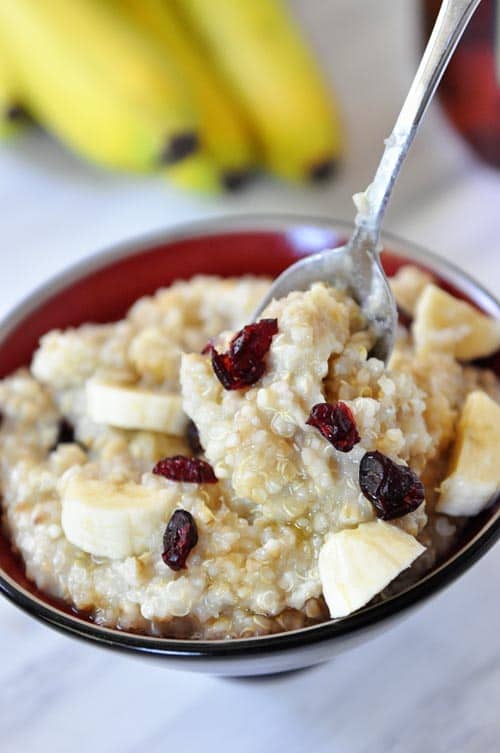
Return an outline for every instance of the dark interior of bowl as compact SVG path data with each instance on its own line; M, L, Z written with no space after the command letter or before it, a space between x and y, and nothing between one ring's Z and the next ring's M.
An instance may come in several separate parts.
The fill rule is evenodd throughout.
M78 275L78 279L59 285L34 308L17 322L0 344L0 379L21 366L28 365L41 335L54 328L62 328L79 325L85 322L108 322L121 318L136 299L168 285L178 279L188 279L197 273L227 276L247 274L274 276L305 254L340 245L345 241L344 237L334 231L310 227L298 227L289 231L233 231L169 241L140 251L134 251L109 261L89 272ZM36 595L46 603L83 620L88 620L87 615L75 613L69 605L53 599L40 592L26 577L22 561L11 549L8 539L0 532L0 568L27 591ZM492 507L470 520L456 549L475 536L494 513L496 508ZM382 255L384 269L390 277L403 265L416 262L392 251L386 249ZM448 291L477 305L477 301L470 299L463 291L440 279L440 284ZM481 364L494 369L500 377L500 360L498 356Z

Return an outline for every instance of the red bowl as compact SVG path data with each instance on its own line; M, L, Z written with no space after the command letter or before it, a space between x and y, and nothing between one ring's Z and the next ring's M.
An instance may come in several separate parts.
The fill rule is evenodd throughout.
M0 325L0 378L29 362L41 335L52 329L78 325L84 322L109 322L120 318L137 298L182 279L201 273L226 276L248 274L275 276L301 256L340 245L352 230L348 224L310 219L274 217L219 220L182 227L157 236L131 242L98 254L73 267L33 292ZM429 575L402 593L342 620L287 633L258 638L206 642L155 638L97 626L67 605L44 595L26 578L21 560L14 554L6 537L0 534L0 590L8 598L33 616L60 630L105 646L161 658L168 666L224 674L259 674L294 669L326 660L422 601L454 579L484 553L500 535L499 509L497 504L472 520L460 547ZM382 261L388 275L394 274L399 267L410 262L432 272L449 291L469 301L493 317L500 318L500 304L487 292L462 272L443 260L398 238L385 235ZM500 374L498 359L489 363Z

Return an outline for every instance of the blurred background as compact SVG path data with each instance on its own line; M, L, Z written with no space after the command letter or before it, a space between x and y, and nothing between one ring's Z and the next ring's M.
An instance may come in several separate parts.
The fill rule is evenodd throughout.
M8 277L6 306L24 290L70 262L118 240L208 215L254 212L297 212L349 219L353 217L352 193L367 186L414 72L428 26L438 2L374 0L291 0L287 4L296 25L273 3L190 0L4 0L0 5L0 64L5 136L0 145L0 192L4 254L17 262L3 271ZM485 254L496 241L493 231L500 199L500 92L495 79L493 12L496 0L484 0L441 89L447 109L433 104L405 167L384 226L451 256L457 243L465 265L477 270L480 249ZM189 153L196 136L199 150ZM18 276L19 264L29 262ZM27 110L34 122L24 119Z
M435 0L293 0L279 4L273 0L0 0L0 216L1 236L0 315L48 276L112 243L209 216L250 213L296 213L352 220L352 194L367 187L410 83L439 3ZM6 694L0 709L0 727L6 752L67 751L67 736L73 734L72 750L152 751L183 742L193 716L206 721L206 749L250 751L281 741L291 751L349 751L494 751L500 731L493 698L500 690L500 671L497 638L500 613L490 587L498 571L499 552L489 554L461 582L397 630L335 663L289 679L251 683L221 681L154 669L72 643L36 625L5 602L0 604L0 626L4 651L0 680ZM402 173L384 227L444 255L500 294L500 36L497 0L483 0L428 114ZM382 673L391 696L387 704L378 684ZM123 718L123 709L136 707L141 720ZM474 603L474 625L467 606ZM228 704L236 705L228 721Z

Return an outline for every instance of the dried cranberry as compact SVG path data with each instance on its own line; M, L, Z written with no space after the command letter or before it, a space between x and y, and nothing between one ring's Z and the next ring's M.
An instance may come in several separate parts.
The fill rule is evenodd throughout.
M194 483L217 483L218 480L210 464L203 460L198 458L191 458L180 455L162 459L153 467L153 473L174 481Z
M423 485L419 478L409 467L397 464L383 454L377 451L372 451L365 454L361 461L359 471L359 483L364 496L370 500L374 506L378 517L384 520L389 520L403 516L417 509L423 501L425 493Z
M197 527L193 517L187 510L179 509L174 512L169 521L164 534L162 559L172 570L177 571L186 568L186 561L189 554L198 541L198 536Z
M338 402L334 405L327 403L321 403L314 406L306 423L317 428L326 439L338 450L342 452L349 452L360 440L353 414L349 407L344 402Z
M51 453L53 451L61 444L75 443L79 444L81 443L76 442L74 429L73 425L66 419L64 418L60 420L58 427L58 431L56 439L54 443L50 448Z
M256 383L263 375L266 366L262 360L248 365L247 370L242 370L235 366L229 353L224 354L220 354L212 347L212 367L218 379L226 390L233 390L242 389Z
M413 320L411 315L398 305L397 307L398 321L400 325L409 330L412 324Z
M186 430L186 439L189 446L191 450L194 455L198 455L203 453L203 448L200 441L198 429L193 420L189 420Z
M212 345L206 346L212 357L212 366L217 377L225 389L229 390L242 389L255 383L263 376L265 369L264 359L270 347L273 336L278 332L277 319L263 319L258 322L246 326L234 336L226 353L219 353Z
M246 364L263 358L269 350L273 336L278 332L278 326L277 319L262 319L259 322L247 325L234 336L230 345L230 354L234 361L243 366Z
M58 444L67 443L73 443L75 439L74 428L66 419L62 419L59 424L57 440L56 440Z
M211 354L213 349L213 344L211 340L209 340L202 350L200 355L204 355Z
M485 369L490 370L496 373L496 374L500 374L500 350L489 356L481 358L475 359L469 364L480 369Z

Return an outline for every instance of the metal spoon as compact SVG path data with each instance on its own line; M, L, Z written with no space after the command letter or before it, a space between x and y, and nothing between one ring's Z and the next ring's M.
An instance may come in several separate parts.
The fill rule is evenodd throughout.
M393 348L397 318L395 301L379 258L381 222L395 182L420 123L453 52L480 0L444 0L417 72L390 137L385 141L385 148L373 181L364 193L354 197L358 210L352 236L345 246L326 250L303 259L285 270L274 282L255 314L256 319L272 299L280 298L295 290L306 290L313 282L321 281L347 289L361 306L376 335L376 341L372 354L387 362Z

